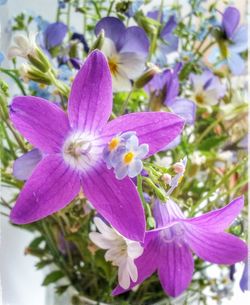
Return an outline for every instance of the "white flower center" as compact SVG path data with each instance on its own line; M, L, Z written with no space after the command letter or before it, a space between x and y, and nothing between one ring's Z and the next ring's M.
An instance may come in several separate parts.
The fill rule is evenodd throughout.
M171 227L161 231L161 237L163 242L168 243L176 242L177 243L181 246L183 242L184 238L184 234L185 232L183 226L180 224L176 224Z
M63 157L66 163L70 165L71 167L80 171L86 171L92 167L102 158L102 154L104 143L100 139L93 135L78 131L69 135L65 142L63 146Z

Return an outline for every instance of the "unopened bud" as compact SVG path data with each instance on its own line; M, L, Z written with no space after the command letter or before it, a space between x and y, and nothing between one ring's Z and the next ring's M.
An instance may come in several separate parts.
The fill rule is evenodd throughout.
M105 31L102 29L99 33L96 40L95 41L90 49L90 52L96 49L97 49L101 50L103 46L105 37Z
M166 185L170 185L172 178L170 174L166 173L162 175L161 179Z
M180 162L176 162L173 166L174 172L177 174L183 174L185 170L185 168L184 164Z
M161 72L161 71L158 67L154 65L144 72L134 83L134 87L139 89L144 87L149 81L151 81L156 74Z
M27 81L32 80L36 82L45 84L50 85L51 83L51 79L47 75L36 68L32 66L27 64L23 64L20 68L20 70L19 71L21 76L24 81L25 82L29 82Z

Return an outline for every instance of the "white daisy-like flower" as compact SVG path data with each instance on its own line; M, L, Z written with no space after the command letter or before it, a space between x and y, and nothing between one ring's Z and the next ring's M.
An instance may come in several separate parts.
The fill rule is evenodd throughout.
M136 282L138 278L138 273L137 268L134 262L135 259L141 256L143 252L143 248L140 243L126 238L119 233L114 229L106 224L101 218L95 216L94 222L99 232L90 232L89 236L92 242L100 248L106 250L105 257L105 261L111 261L113 265L118 266L118 280L121 287L125 289L129 288L131 281Z

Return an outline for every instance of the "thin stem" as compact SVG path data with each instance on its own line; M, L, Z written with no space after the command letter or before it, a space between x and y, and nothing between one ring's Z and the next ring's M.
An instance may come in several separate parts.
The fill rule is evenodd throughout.
M0 72L1 72L7 75L14 80L17 85L24 96L25 95L26 95L25 89L24 88L21 82L18 78L18 77L12 74L9 70L2 68L0 68Z
M121 109L120 113L123 114L124 114L129 102L129 100L132 94L134 89L132 88L130 92L128 93L127 97L122 106Z

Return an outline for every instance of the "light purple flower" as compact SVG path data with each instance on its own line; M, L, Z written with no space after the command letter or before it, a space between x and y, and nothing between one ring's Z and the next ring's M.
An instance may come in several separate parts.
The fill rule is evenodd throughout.
M160 23L165 25L161 28L160 32L159 37L160 44L157 46L156 55L156 63L162 66L166 64L167 60L166 59L166 55L173 52L177 51L178 47L178 38L173 32L175 29L177 25L176 18L174 15L168 16L168 22L164 23L165 17L163 13L160 20ZM159 11L152 11L147 14L147 16L155 20L159 19L158 18Z
M238 9L234 7L227 7L223 14L221 27L223 32L224 37L219 39L219 48L214 49L211 59L213 61L217 60L218 54L221 54L227 64L234 75L239 75L243 73L246 68L245 62L240 54L247 50L248 46L247 31L247 26L245 25L238 26L240 19L240 14Z
M15 127L31 144L42 152L43 158L32 172L31 176L23 188L11 213L11 219L13 223L22 224L33 222L52 214L63 208L73 200L82 186L84 194L100 214L118 231L126 237L132 240L143 240L145 231L145 221L144 212L136 188L131 180L127 177L122 180L117 180L112 170L108 170L103 159L103 149L115 135L129 131L135 131L141 143L149 144L149 152L147 157L155 153L173 140L181 131L183 127L183 120L175 115L167 113L133 113L125 115L107 123L112 110L112 87L110 71L105 56L99 51L94 51L89 56L73 82L68 104L68 115L59 107L48 101L41 98L30 96L22 96L14 98L10 108L10 117Z
M171 111L185 119L186 124L194 124L195 120L196 110L196 106L194 102L188 99L184 98L178 97L179 91L179 84L178 73L181 71L182 64L178 62L173 70L167 69L161 73L155 75L154 77L148 84L145 88L147 92L157 97L161 97L163 102Z
M250 291L250 284L249 267L249 263L248 259L247 259L244 264L244 267L242 276L240 282L240 287L242 291L242 292L249 291Z
M226 92L226 88L224 84L222 84L218 77L213 74L210 70L206 70L201 74L195 74L191 73L190 76L190 80L192 85L192 89L193 97L192 97L199 106L205 107L209 107L215 105L220 101L218 100L224 96Z
M105 17L98 22L95 29L96 36L101 30L105 30L105 36L104 43L102 50L107 57L112 77L114 91L127 91L131 90L131 81L139 77L142 73L145 67L145 63L149 48L149 42L145 32L141 27L133 26L126 28L125 26L118 18L112 17Z
M224 231L231 223L240 212L244 205L244 201L243 197L239 197L223 208L215 210L198 217L186 219L177 205L171 200L163 204L156 200L154 212L157 224L157 229L147 232L145 237L144 250L143 254L135 261L138 271L138 280L130 285L130 289L141 283L153 273L157 270L160 281L165 292L171 296L175 297L181 294L189 285L192 279L192 275L194 270L194 261L192 255L192 251L200 258L206 261L217 264L228 264L230 265L245 259L247 254L247 247L245 243L237 237ZM118 285L113 292L113 296L126 291Z

